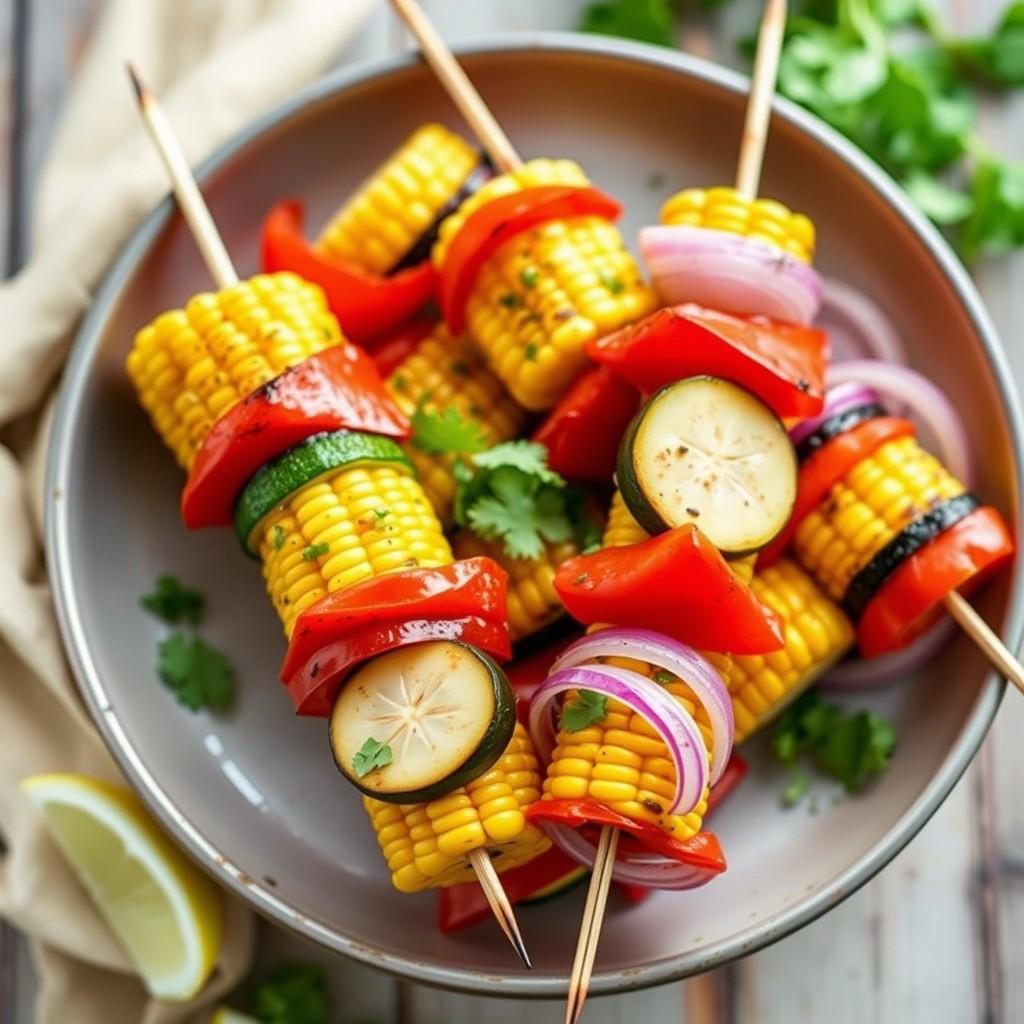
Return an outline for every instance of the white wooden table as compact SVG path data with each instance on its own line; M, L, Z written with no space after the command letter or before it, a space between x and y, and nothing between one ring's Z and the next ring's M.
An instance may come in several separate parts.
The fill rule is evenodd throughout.
M595 1001L586 1012L588 1024L687 1022L709 1024L787 1024L791 1022L944 1024L1024 1022L1024 808L1024 701L1010 694L979 757L929 825L892 866L826 917L773 947L717 972L710 985L679 985ZM34 183L80 51L102 0L0 0L0 270L12 274L26 258L27 219ZM528 1004L459 996L395 982L383 974L307 949L268 927L261 956L269 962L283 955L315 957L331 967L341 1024L371 1019L382 1024L503 1024L528 1017L536 1024L563 1020L558 1003ZM431 0L426 4L448 38L458 40L494 30L573 27L583 0ZM1018 381L1024 379L1024 259L1021 255L980 268L976 276L1007 347ZM0 925L0 1022L27 1024L31 1019L31 970L23 941ZM689 48L736 64L732 39L755 20L753 0L738 0L719 18L694 18L684 41ZM1000 150L1024 159L1024 99L984 108L984 128ZM1002 0L933 0L958 32L979 31L993 22ZM384 6L343 59L367 59L405 44Z

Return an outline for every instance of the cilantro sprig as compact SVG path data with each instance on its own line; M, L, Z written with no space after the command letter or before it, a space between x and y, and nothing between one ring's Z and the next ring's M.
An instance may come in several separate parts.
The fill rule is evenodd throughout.
M838 705L824 702L816 690L809 690L785 711L778 722L772 741L774 753L790 771L790 781L782 795L782 802L789 807L800 801L809 788L810 780L802 764L808 759L822 776L839 781L849 793L859 793L873 779L888 768L896 743L896 733L891 723L873 712L864 710L846 714Z
M265 1024L329 1024L333 1007L329 991L326 971L318 965L293 962L286 962L276 967L251 990L248 1009L255 1018Z
M183 624L189 628L176 630L159 641L157 647L157 674L179 702L193 711L208 708L217 711L226 711L232 706L234 699L234 671L226 656L197 635L195 631L202 621L206 606L202 593L181 583L177 578L169 574L163 574L157 578L154 590L140 599L140 606L167 625Z
M389 744L370 737L364 743L353 757L353 768L358 779L378 768L385 767L393 762L393 752Z
M607 697L592 691L583 689L576 692L573 697L566 701L561 710L559 725L562 730L572 733L579 732L600 721L604 718L607 712Z
M477 421L463 418L456 409L449 407L440 412L426 411L422 403L413 414L411 442L415 447L428 454L445 454L483 451L487 446L487 441Z

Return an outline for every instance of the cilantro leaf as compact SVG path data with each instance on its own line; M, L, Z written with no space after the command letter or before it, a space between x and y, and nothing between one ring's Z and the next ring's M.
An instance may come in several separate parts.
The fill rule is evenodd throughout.
M482 469L493 470L508 467L519 470L523 473L536 478L539 482L559 487L566 485L564 479L557 473L547 468L548 451L541 443L524 440L515 440L494 445L485 451L480 452L473 457L473 464Z
M329 553L330 549L330 545L326 542L322 541L309 546L302 550L302 555L303 559L310 562L315 560L320 557Z
M978 38L960 40L948 39L937 32L938 42L943 46L972 73L986 81L999 86L1024 86L1024 2L1015 2L1007 6L991 35Z
M463 418L455 408L447 407L441 412L428 412L421 406L413 413L411 443L420 450L430 454L443 454L480 452L487 447L487 440L478 421Z
M317 964L285 963L277 967L253 989L250 1001L250 1012L259 1020L268 1024L329 1024L332 1008L332 1002L328 990L326 971Z
M387 744L371 737L367 739L353 758L353 768L357 777L361 778L377 768L385 767L393 762L393 753L391 747Z
M1024 244L1024 164L1005 162L990 154L982 153L971 183L972 211L963 226L959 244L966 259L971 260L984 253L998 253Z
M223 654L197 637L190 637L181 632L176 632L159 643L157 668L160 678L172 691L179 702L194 711L206 707L220 711L230 709L234 698L234 674L231 665Z
M930 173L920 169L913 169L901 183L920 208L936 223L942 225L954 224L963 221L972 212L973 204L970 196L948 185Z
M567 732L573 733L578 732L602 720L607 712L607 697L592 691L583 689L579 691L563 705L559 721L560 728Z
M611 0L607 2L590 4L584 11L580 29L585 32L610 35L653 43L671 47L676 45L676 15L671 0Z
M143 608L164 622L173 625L183 621L194 626L199 624L205 610L205 599L201 592L184 585L172 574L162 574L157 578L154 591L142 597L139 602Z
M274 551L280 551L284 544L287 538L286 531L279 524L275 524L272 534L271 546Z

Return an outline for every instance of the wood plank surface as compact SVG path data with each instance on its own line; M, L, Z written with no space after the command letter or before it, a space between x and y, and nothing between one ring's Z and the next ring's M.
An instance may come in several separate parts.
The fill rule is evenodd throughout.
M1024 776L1024 703L1010 694L978 760L913 844L871 883L823 919L783 942L715 974L713 1008L705 1010L707 987L680 985L593 1001L585 1016L589 1024L688 1022L692 1024L785 1024L792 1022L939 1024L974 1021L1005 1024L1024 1020L1024 801L1021 796ZM72 77L74 62L99 0L8 0L0 5L0 190L1 268L9 272L27 249L30 193ZM561 1021L560 1004L476 999L397 983L381 973L336 959L267 927L259 960L265 965L286 956L318 959L330 965L341 1023L363 1020L404 1024L496 1024L529 1019L539 1024ZM459 41L497 30L572 27L583 0L430 0L427 6L448 38ZM1024 254L984 265L975 272L1019 380L1024 380L1024 261ZM24 943L14 944L9 931L0 928L0 1022L29 1024L31 980ZM735 64L737 56L730 40L754 23L754 0L737 0L725 15L689 22L683 37L687 47ZM1024 96L1005 102L985 101L983 128L1000 150L1024 160ZM13 139L16 65L12 60L14 14L19 7L33 9L32 33L27 50L17 56L28 70L28 118L22 138ZM347 60L375 56L406 45L384 4L373 21L344 55ZM1003 5L999 0L948 0L933 4L959 32L976 32L990 25ZM22 184L12 191L11 167L20 169Z

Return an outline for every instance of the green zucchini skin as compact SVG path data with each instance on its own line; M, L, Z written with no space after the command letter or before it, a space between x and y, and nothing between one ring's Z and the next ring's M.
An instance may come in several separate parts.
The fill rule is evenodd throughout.
M815 432L804 439L796 448L798 459L801 463L833 439L866 421L886 415L885 409L879 403L867 403L847 410L824 421Z
M869 603L900 565L931 541L981 506L980 500L971 492L966 493L940 503L911 522L881 549L850 581L843 599L843 606L854 621L859 620Z
M585 880L589 878L590 873L581 866L579 870L571 872L558 882L553 884L541 895L529 897L519 901L519 905L524 906L542 905L582 885Z
M438 799L470 783L490 769L502 755L512 738L516 723L516 699L510 683L502 669L489 655L474 647L455 641L443 641L464 649L480 661L487 670L493 688L494 710L491 722L474 751L458 768L443 779L433 784L412 790L389 793L384 793L368 788L354 775L351 764L338 755L333 742L330 743L332 756L338 769L353 786L364 795L386 803L405 804L423 803Z
M386 437L346 431L313 435L263 466L250 480L239 497L235 509L235 532L246 554L258 559L258 551L252 544L253 535L261 520L290 495L325 473L360 462L385 462L402 464L415 474L412 464L397 443Z

